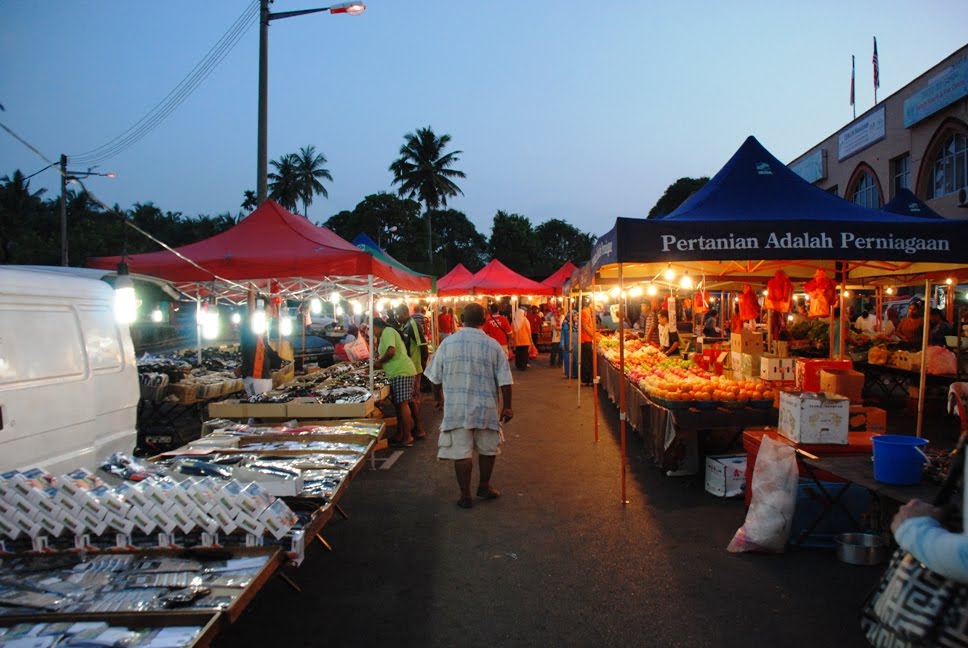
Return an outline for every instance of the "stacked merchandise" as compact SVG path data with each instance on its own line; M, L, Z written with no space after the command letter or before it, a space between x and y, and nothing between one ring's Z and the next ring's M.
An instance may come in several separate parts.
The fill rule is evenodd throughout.
M238 392L243 389L242 380L236 376L236 370L241 364L241 357L237 347L203 348L201 363L198 362L198 352L188 351L166 355L145 354L137 361L143 399L155 401L170 400L185 403L192 403Z

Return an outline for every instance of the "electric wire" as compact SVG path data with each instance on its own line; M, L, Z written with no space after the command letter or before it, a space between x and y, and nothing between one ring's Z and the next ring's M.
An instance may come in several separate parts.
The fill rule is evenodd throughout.
M115 138L100 146L87 152L69 156L73 163L92 165L103 162L116 156L139 141L152 131L186 100L208 77L221 62L234 48L248 30L257 20L259 13L259 0L253 0L227 31L176 87L141 119Z
M191 259L143 229L130 220L124 212L116 211L87 188L82 179L71 176L81 187L91 200L102 208L109 214L114 213L120 218L123 224L129 227L196 268L210 275L213 281L218 281L242 290L247 290L246 286L220 276ZM48 163L48 167L54 167L58 173L64 175L57 162L53 162L45 155L25 139L1 122L0 127L41 159Z

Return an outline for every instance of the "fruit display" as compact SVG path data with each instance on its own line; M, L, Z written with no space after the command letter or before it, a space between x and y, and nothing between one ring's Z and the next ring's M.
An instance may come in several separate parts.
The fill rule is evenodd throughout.
M632 383L661 405L672 408L695 407L701 408L758 406L769 407L773 404L775 393L770 383L757 379L734 379L719 375L702 368L691 360L668 357L656 348L637 340L625 340L625 374ZM609 363L618 368L618 337L602 337L599 346L602 354Z

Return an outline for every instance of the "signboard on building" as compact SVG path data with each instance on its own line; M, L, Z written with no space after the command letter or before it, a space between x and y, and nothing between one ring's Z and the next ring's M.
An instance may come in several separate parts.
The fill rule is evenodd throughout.
M826 157L826 149L819 148L812 152L795 164L790 165L791 170L808 182L814 183L827 177Z
M854 122L838 135L838 161L842 161L868 147L884 138L886 133L885 110L882 106Z
M904 127L908 128L968 94L968 57L965 57L928 81L927 86L920 90L904 101Z

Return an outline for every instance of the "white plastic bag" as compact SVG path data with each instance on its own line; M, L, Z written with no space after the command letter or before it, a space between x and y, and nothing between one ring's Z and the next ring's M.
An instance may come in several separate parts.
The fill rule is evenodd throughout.
M349 361L354 362L368 360L370 356L369 349L366 341L361 335L344 346L344 351Z
M772 552L782 552L788 539L795 509L799 478L794 447L764 435L759 449L752 478L752 499L744 524L735 534L727 549L734 553L751 551Z

